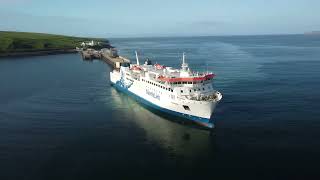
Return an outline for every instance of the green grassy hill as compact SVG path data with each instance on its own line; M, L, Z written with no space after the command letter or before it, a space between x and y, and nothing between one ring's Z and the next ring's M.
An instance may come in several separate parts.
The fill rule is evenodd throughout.
M14 32L0 31L0 53L10 53L25 52L44 51L62 49L73 49L76 47L80 47L80 43L84 41L91 41L91 40L103 42L108 43L108 40L104 39L92 38L86 38L66 36L49 34L36 33L22 32Z

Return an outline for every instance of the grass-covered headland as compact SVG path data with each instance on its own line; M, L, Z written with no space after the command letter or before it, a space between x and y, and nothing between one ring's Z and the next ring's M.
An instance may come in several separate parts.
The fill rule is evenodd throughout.
M64 53L71 52L75 52L75 47L81 47L81 43L92 40L102 42L102 44L108 44L108 40L104 39L75 37L58 35L38 33L20 32L16 32L0 31L0 56L11 56L26 55L49 54Z

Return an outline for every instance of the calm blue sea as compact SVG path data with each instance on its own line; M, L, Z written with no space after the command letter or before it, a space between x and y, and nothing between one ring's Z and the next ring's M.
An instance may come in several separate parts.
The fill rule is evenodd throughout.
M101 61L82 61L80 55L76 54L0 59L0 179L56 180L89 179L130 179L134 178L163 179L183 179L187 178L200 179L291 179L320 178L320 36L286 35L278 36L240 36L218 37L160 38L111 39L111 43L119 49L121 55L134 59L134 51L139 50L142 58L149 57L155 62L176 67L180 66L182 52L186 53L189 66L198 71L212 71L216 73L215 88L223 93L223 99L216 109L214 119L216 127L213 131L207 131L148 110L126 95L115 90L109 83L110 67Z

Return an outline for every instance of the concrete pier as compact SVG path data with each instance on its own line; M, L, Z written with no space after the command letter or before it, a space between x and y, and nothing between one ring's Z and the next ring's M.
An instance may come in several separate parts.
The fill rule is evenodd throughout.
M100 52L92 49L89 49L81 51L82 58L85 60L87 60L100 59L101 57L101 56Z
M112 66L112 67L117 69L120 68L121 65L125 64L129 64L130 62L130 60L126 58L121 56L113 57L110 56L106 53L101 53L101 59L108 63L108 64Z
M120 56L116 53L109 53L111 52L110 50L112 49L103 49L99 51L92 49L81 50L80 53L81 55L83 60L87 60L100 59L104 61L109 64L112 68L119 69L121 65L130 64L130 60L124 57Z

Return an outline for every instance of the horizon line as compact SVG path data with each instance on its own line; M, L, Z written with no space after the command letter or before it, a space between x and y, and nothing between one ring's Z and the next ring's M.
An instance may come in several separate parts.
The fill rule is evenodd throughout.
M306 33L307 32L301 33L279 33L259 34L243 34L217 35L219 34L213 35L215 34L209 35L165 35L145 36L116 36L104 37L99 35L98 37L97 35L89 36L75 35L55 33L44 32L18 31L0 30L0 32L8 32L27 33L32 33L45 34L52 35L65 36L74 37L85 38L89 38L116 39L127 39L146 38L186 38L205 37L225 37L244 36L272 36L291 35L305 35Z

